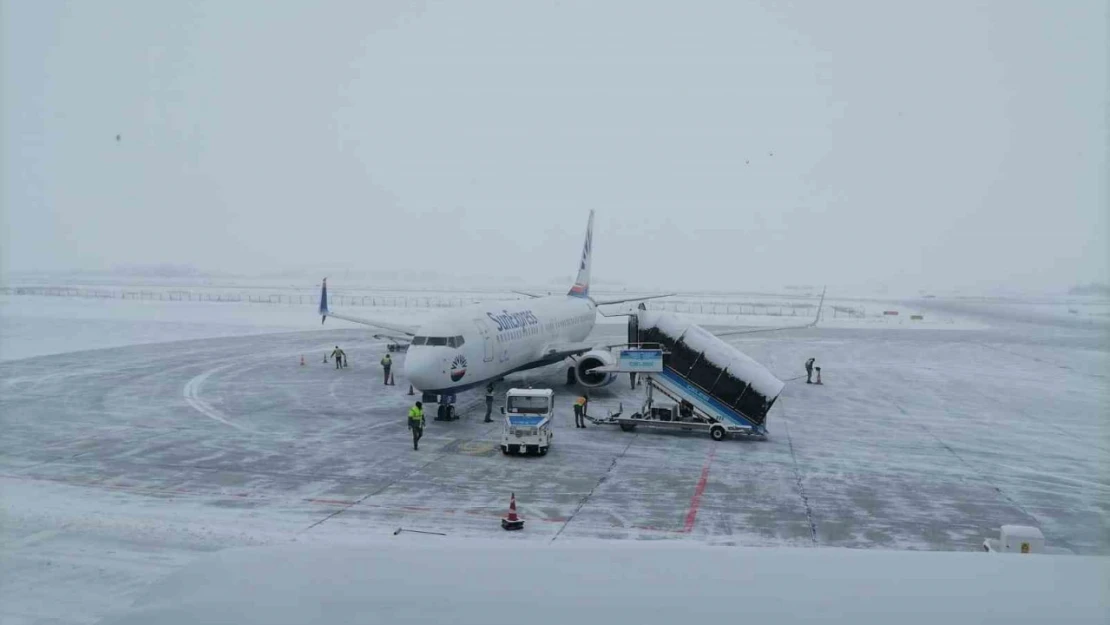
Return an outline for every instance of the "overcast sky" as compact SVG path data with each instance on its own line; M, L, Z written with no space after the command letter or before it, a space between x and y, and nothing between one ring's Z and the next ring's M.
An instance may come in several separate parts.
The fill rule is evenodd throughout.
M596 209L594 277L662 287L768 288L787 284L892 285L916 288L1001 284L1044 290L1110 279L1108 169L1108 9L1105 1L755 2L249 2L60 2L4 0L0 35L3 252L6 271L101 269L123 264L172 263L235 273L322 266L521 276L539 281L573 275L589 208Z

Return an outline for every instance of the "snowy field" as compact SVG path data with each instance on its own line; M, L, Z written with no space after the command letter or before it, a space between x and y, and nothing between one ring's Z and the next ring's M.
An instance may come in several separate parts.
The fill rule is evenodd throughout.
M463 420L446 424L431 421L420 451L414 452L404 424L408 383L398 374L396 387L381 387L377 362L385 347L364 329L330 320L321 328L312 306L11 295L0 298L0 506L3 514L0 623L89 623L128 605L154 583L205 553L236 546L297 543L334 545L388 539L398 527L445 533L452 537L557 542L604 538L691 541L697 544L974 551L1005 522L1041 527L1048 544L1080 553L1110 555L1110 433L1105 414L1110 401L1110 341L1106 325L1070 315L1030 315L1015 305L924 299L899 308L898 320L873 314L899 304L843 300L870 312L862 318L824 318L818 328L728 339L784 380L795 378L809 355L823 365L824 387L790 381L768 419L769 440L712 442L704 436L571 427L569 391L557 366L514 379L555 387L563 411L552 450L546 458L505 458L496 449L498 426L482 424L477 394L462 396ZM623 380L593 395L591 413L635 405L642 397ZM440 309L362 307L357 314L415 323ZM528 526L521 534L507 535L497 525L514 490ZM748 317L774 324L773 316L706 312L689 313L707 326L741 326ZM340 372L320 360L338 342L350 356L351 367ZM599 342L623 336L623 326L606 323L594 332ZM922 315L929 325L909 323L908 312Z

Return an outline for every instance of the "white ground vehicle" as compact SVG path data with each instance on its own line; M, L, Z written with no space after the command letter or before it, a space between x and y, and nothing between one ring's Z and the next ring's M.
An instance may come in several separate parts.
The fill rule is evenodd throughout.
M550 389L510 389L506 394L506 404L501 410L505 417L502 436L501 449L504 454L523 453L545 455L549 448L553 435L551 428L554 400L554 392Z

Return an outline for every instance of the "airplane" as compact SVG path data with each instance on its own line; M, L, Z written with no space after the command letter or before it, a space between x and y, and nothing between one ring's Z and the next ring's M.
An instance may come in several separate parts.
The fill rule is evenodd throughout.
M593 367L613 364L614 358L609 350L585 340L593 330L599 306L666 297L672 294L597 301L589 295L592 251L592 233L594 213L591 209L575 282L565 295L543 296L521 292L530 299L495 305L486 304L452 310L416 328L334 312L328 306L326 277L323 282L319 307L322 323L329 317L374 327L392 334L375 334L407 345L405 373L412 385L424 393L449 398L460 392L500 380L512 373L554 364L569 358L577 358L576 372L579 383L590 388L605 386L617 377L612 374L590 374Z

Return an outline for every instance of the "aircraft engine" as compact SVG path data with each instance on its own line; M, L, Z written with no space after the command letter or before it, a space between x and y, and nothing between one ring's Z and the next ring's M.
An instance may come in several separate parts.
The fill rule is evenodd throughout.
M609 372L591 372L592 368L616 364L616 358L607 350L594 349L579 357L575 372L579 383L588 388L596 388L605 386L613 382L616 378L616 374Z

